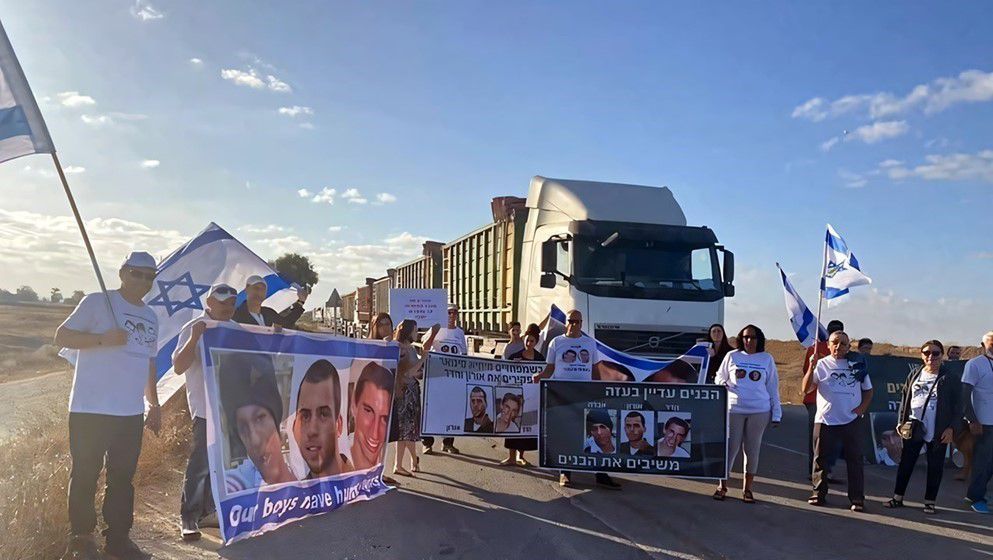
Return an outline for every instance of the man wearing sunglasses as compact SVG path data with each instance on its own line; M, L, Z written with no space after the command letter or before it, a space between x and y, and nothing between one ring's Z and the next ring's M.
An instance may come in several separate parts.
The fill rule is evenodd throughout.
M457 326L459 307L453 304L448 306L447 315L447 327L439 329L430 351L458 355L467 355L466 339L464 330ZM442 439L443 445L442 451L452 454L459 454L460 452L454 445L455 438L447 437ZM422 437L423 454L433 454L434 437Z
M549 378L566 380L593 381L593 365L599 361L595 340L582 333L583 316L581 312L574 309L567 313L566 334L555 337L548 346L545 369L531 378L535 382ZM595 478L597 486L613 490L620 490L621 486L606 473L596 473ZM571 473L567 471L560 471L559 486L567 487L571 486ZM586 362L575 358L585 352L590 357Z
M309 288L303 287L297 290L298 300L289 308L281 313L271 308L262 305L268 295L268 287L264 277L257 275L248 276L245 287L246 299L236 310L233 319L236 323L270 327L275 326L292 329L304 311L304 305L310 292Z
M198 540L201 535L199 528L201 520L211 512L213 503L210 485L206 435L206 402L202 363L199 348L199 342L206 328L205 319L229 323L234 315L237 290L226 284L220 283L212 286L207 295L205 312L185 325L180 332L175 351L172 356L173 366L176 375L186 375L186 388L189 410L193 424L192 429L193 439L185 475L180 509L181 525L181 537L185 540Z
M92 534L97 521L94 505L97 481L106 466L106 487L102 511L106 525L104 553L107 557L148 558L128 537L133 521L134 489L132 483L140 452L144 425L158 435L161 419L156 390L157 321L155 313L143 303L143 297L150 291L156 272L156 260L148 252L132 252L119 269L120 289L88 294L56 331L55 345L78 350L69 405L69 444L72 461L68 494L71 539L65 557L80 560L101 558ZM151 407L145 418L145 399Z

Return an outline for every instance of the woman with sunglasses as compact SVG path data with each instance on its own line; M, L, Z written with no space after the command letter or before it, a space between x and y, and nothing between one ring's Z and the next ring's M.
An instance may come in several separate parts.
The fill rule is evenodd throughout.
M754 477L757 472L760 448L764 432L770 420L776 428L783 417L779 396L778 375L774 358L765 351L765 334L755 325L747 325L737 334L736 349L728 353L722 361L715 374L715 383L728 387L729 425L728 463L733 464L740 450L744 453L744 483L742 500L746 503L755 503L752 491ZM715 500L724 500L727 490L726 480L721 480L713 496Z
M941 481L947 445L953 441L954 432L960 428L963 415L960 379L955 375L948 374L942 366L944 350L943 346L938 340L929 340L920 347L923 365L915 368L908 376L904 385L898 417L898 426L911 422L911 434L901 434L904 439L900 462L898 466L893 498L884 504L887 508L903 508L904 495L922 448L927 456L927 472L924 502L924 514L936 514L935 502Z

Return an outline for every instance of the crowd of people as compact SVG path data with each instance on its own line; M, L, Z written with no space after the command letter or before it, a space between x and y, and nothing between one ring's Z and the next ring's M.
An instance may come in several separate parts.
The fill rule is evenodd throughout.
M157 318L143 301L155 278L156 264L150 253L132 252L119 269L120 289L87 295L55 333L56 345L78 350L69 407L70 475L68 503L71 536L65 559L84 560L101 558L93 532L98 524L94 505L98 478L106 470L104 553L113 558L148 558L129 536L133 521L134 479L144 427L157 434L162 422L156 390ZM916 464L923 451L927 461L924 512L933 515L949 444L970 449L967 499L973 512L989 513L985 492L993 473L993 331L982 338L982 354L968 361L961 376L951 372L944 362L959 359L961 349L930 339L920 346L921 365L907 375L894 430L903 441L892 496L883 506L900 509ZM810 505L826 505L832 467L838 458L846 459L849 508L857 513L865 509L862 438L873 390L867 358L874 343L863 337L854 349L841 321L828 323L828 338L807 350L801 389L808 410ZM268 291L264 277L250 276L243 287L247 300L236 306L239 290L224 283L210 287L203 313L183 327L171 359L175 374L184 375L193 433L179 508L182 539L199 539L201 527L216 525L207 459L206 400L199 343L207 327L203 320L235 322L281 329L294 327L302 313L308 290L299 290L297 302L282 314L262 305ZM755 503L754 487L765 430L778 427L783 417L775 358L766 350L766 335L755 325L745 325L731 341L722 325L714 324L707 334L711 356L705 379L728 388L728 462L743 454L743 502ZM395 341L399 347L389 439L396 446L392 475L414 477L420 470L418 443L423 454L434 453L434 438L421 436L421 381L428 352L467 355L466 333L458 326L459 308L449 306L447 325L427 328L418 347L418 325L408 318L395 325L389 314L380 313L370 322L369 339ZM589 381L611 378L597 369L597 343L583 332L583 313L573 309L566 316L565 333L548 341L546 353L539 350L543 325L511 323L502 358L546 364L531 380L549 379ZM619 453L680 457L690 426L679 417L666 421L664 434L655 445L645 439L645 418L630 412L623 420L628 440L619 446ZM465 431L494 433L508 430L519 415L521 403L508 393L496 419L489 418L483 407L471 407ZM537 449L537 438L507 438L504 444L508 455L498 465L530 467L523 453ZM342 472L349 457L304 456L312 473ZM368 450L352 449L351 460L366 469L379 459L379 448ZM597 487L620 491L622 485L606 473L595 473ZM250 422L232 418L243 441L254 439ZM299 442L307 439L307 415L302 413L294 435ZM323 379L320 359L302 382L320 383ZM459 455L454 438L444 438L441 452ZM720 480L712 498L726 500L727 480ZM590 448L614 444L591 433ZM572 486L572 472L560 471L559 485ZM586 420L595 427L614 422L609 418ZM392 378L387 373L376 378L381 386ZM301 397L298 410L310 407Z

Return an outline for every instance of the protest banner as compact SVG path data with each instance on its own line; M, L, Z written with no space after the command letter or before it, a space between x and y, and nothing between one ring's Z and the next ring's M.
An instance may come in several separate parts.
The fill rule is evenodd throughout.
M706 479L726 478L729 466L727 462L727 390L724 386L693 384L594 382L541 380L539 456L541 467L565 470L667 475Z
M435 324L447 325L447 292L443 289L389 289L389 312L395 324L399 324L402 320L409 319L415 320L419 328L428 328Z
M268 328L207 321L208 326L200 342L207 398L207 438L212 487L223 541L229 543L265 532L297 519L334 510L344 505L377 497L389 490L381 478L391 412L395 370L399 353L396 343L347 339L329 335L285 330L277 334Z
M873 399L868 409L864 440L864 447L867 460L872 463L894 466L898 465L902 451L903 441L896 431L903 387L910 372L923 365L921 359L909 357L881 355L867 357L868 374L874 389ZM965 360L944 362L942 368L946 374L962 376Z
M443 436L490 436L497 435L508 438L537 437L539 395L537 385L531 381L533 375L542 371L545 366L543 362L510 361L447 355L440 353L430 353L426 366L424 382L424 402L421 434Z

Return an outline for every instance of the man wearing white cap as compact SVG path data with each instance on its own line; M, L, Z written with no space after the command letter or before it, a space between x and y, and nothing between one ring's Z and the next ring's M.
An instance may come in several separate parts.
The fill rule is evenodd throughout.
M78 350L69 404L69 443L72 462L69 484L68 499L71 539L64 558L83 560L101 558L92 534L97 522L94 504L97 480L106 465L106 488L102 512L106 524L104 554L113 558L149 558L130 539L129 532L133 522L134 489L132 482L141 448L143 424L158 435L161 419L156 390L157 319L155 313L144 304L143 298L150 290L156 274L156 260L148 252L132 252L119 269L120 289L86 295L55 333L55 345ZM145 399L150 407L145 418ZM108 310L108 299L113 311Z
M308 288L301 288L297 290L298 300L286 311L279 313L273 309L262 305L267 296L268 287L264 278L258 275L252 275L247 279L245 288L246 294L246 300L236 309L233 319L236 323L264 326L272 326L276 325L286 328L294 328L296 322L302 315L304 311L303 307L309 293Z
M189 410L193 422L192 431L193 437L190 454L186 470L181 501L181 535L184 540L198 540L201 535L199 528L200 521L212 510L213 501L210 486L206 436L206 400L202 364L198 343L206 328L205 319L224 322L229 322L234 314L238 291L225 283L212 285L207 296L205 313L187 323L180 332L175 351L172 356L174 372L178 375L186 375L186 388Z

